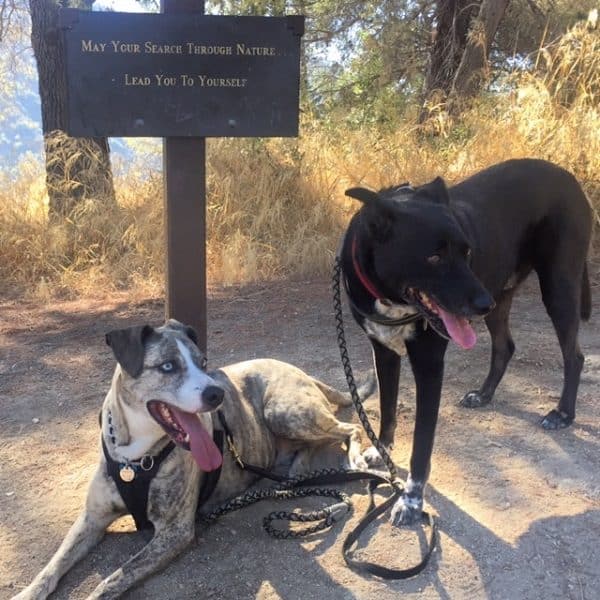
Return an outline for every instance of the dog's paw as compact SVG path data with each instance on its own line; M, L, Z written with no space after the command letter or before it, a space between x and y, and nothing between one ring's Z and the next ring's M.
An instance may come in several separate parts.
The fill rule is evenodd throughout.
M371 446L363 452L362 457L368 466L368 467L377 469L384 467L384 462L381 456L377 450L374 446ZM388 451L390 450L388 447Z
M369 465L365 459L360 453L352 457L347 454L344 463L344 468L350 470L366 471L369 469Z
M404 493L392 508L390 519L391 523L396 526L410 525L420 520L421 518L423 507L423 497Z
M479 391L475 390L467 393L462 399L459 403L460 406L467 408L478 408L487 405L490 401L492 399L482 395Z
M541 426L546 430L556 430L565 428L572 424L574 418L561 411L553 409L543 418L541 422Z

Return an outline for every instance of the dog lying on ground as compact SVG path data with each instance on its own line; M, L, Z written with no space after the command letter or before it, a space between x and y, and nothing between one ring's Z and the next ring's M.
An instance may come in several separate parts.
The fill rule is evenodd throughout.
M558 407L547 414L540 423L547 431L568 426L574 420L577 389L584 358L577 343L580 319L588 320L591 312L591 298L586 261L592 226L592 212L582 189L570 173L547 161L524 159L497 164L448 189L441 177L415 189L407 184L375 192L362 188L349 189L346 194L363 202L363 206L350 222L341 250L342 271L353 316L366 333L372 345L380 392L380 440L389 448L394 440L401 355L408 354L416 384L416 417L409 477L403 498L395 508L393 519L406 524L419 517L423 502L423 489L428 477L440 400L446 347L450 338L461 348L471 348L477 340L469 319L484 316L492 341L491 368L481 388L466 394L460 403L466 407L480 407L490 402L515 349L508 323L511 302L518 287L532 270L538 274L542 299L556 331L564 361L564 384ZM372 447L365 456L372 464L378 456Z
M170 319L164 326L156 329L146 326L113 331L106 336L118 363L101 411L101 446L100 463L89 487L85 507L51 560L30 585L17 596L18 600L45 598L55 589L60 578L99 542L109 524L123 514L132 513L139 529L153 530L153 537L139 552L98 585L90 598L114 598L171 561L192 541L200 490L209 477L213 477L213 494L202 505L203 512L246 490L257 477L239 468L230 452L223 454L212 438L224 428L233 436L240 455L249 463L271 469L289 466L290 477L307 471L312 454L326 446L347 444L346 467L365 469L366 465L361 455L359 427L337 421L327 401L347 405L350 401L340 393L289 364L270 359L254 360L234 364L213 372L206 372L206 359L198 348L194 330ZM220 468L220 476L216 482L213 475Z

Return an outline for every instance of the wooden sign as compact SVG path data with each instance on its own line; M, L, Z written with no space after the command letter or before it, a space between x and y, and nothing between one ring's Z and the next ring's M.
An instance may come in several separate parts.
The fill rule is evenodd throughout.
M73 136L221 137L256 136L296 136L298 132L300 42L304 29L304 17L237 17L204 15L200 13L138 14L82 11L64 8L60 13L66 51L68 99L68 133Z
M81 11L74 9L60 9L60 20L65 50L67 93L67 133L75 137L163 137L166 258L165 307L166 316L175 318L196 328L201 349L207 350L206 253L206 200L205 137L270 136L294 136L298 134L300 40L304 30L304 17L237 17L204 15L204 0L161 0L162 14L139 14Z

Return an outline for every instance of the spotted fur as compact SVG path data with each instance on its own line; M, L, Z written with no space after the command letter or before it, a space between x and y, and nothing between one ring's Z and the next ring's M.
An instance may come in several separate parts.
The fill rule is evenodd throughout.
M346 465L355 468L367 468L360 454L360 430L357 426L337 421L328 403L345 404L348 400L338 392L289 364L269 359L254 360L235 364L206 373L204 356L196 346L189 329L175 321L168 321L163 327L156 329L121 330L110 339L115 353L123 363L117 366L103 406L102 436L112 458L119 461L136 459L147 453L155 456L168 442L168 437L146 409L147 401L161 400L205 412L203 394L211 385L223 390L222 411L233 434L237 448L247 462L270 469L286 466L291 476L307 468L314 452L325 446L347 444ZM116 598L147 576L162 568L187 547L194 537L198 492L204 475L188 451L177 446L162 463L149 488L147 515L154 527L154 534L148 544L99 584L91 598ZM60 578L100 541L108 525L127 511L113 480L107 476L104 454L100 451L100 463L89 487L84 509L51 560L30 585L15 597L19 600L46 598L56 587ZM217 504L244 491L257 477L239 470L230 454L225 452L221 475L215 491L203 510L209 510ZM209 431L220 425L214 413L199 412L198 416ZM178 371L169 374L159 368L167 362L176 362ZM139 351L141 342L143 362L134 354Z

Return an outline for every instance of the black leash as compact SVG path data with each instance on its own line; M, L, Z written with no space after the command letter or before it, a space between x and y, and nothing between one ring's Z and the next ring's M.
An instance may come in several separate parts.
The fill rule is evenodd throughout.
M427 545L427 549L421 561L413 567L405 569L393 569L366 561L359 561L353 557L353 549L364 530L400 498L404 490L402 483L398 476L396 467L387 449L378 439L370 423L359 396L350 361L345 338L340 286L342 270L340 255L336 255L332 280L334 312L336 323L337 338L342 364L354 407L369 439L380 455L389 473L389 478L383 478L385 484L392 487L392 495L377 507L374 502L373 493L379 482L372 482L369 487L371 498L370 505L360 522L348 535L344 542L342 550L345 561L354 571L365 572L387 579L403 579L411 577L422 571L428 563L436 544L437 534L437 526L432 516L424 510L420 515L424 524L429 525L430 533Z
M401 494L394 493L378 506L374 505L373 497L371 494L371 506L358 524L347 536L342 547L342 552L346 563L349 567L358 572L365 572L384 579L407 579L420 573L427 565L437 542L437 527L433 518L429 513L423 511L421 516L423 524L429 526L430 534L427 543L427 550L420 562L412 567L401 569L391 568L367 561L359 561L353 557L353 550L361 535L369 525L388 510L397 500Z
M346 481L371 477L370 473L345 471L333 469L318 470L298 478L284 477L268 469L248 463L241 456L235 444L234 436L222 412L218 410L217 415L225 436L227 447L238 467L242 470L250 472L261 478L266 478L276 482L276 486L251 491L236 497L219 506L207 515L200 515L200 519L206 523L211 523L227 513L242 509L265 499L282 500L311 496L335 498L338 502L324 508L308 512L292 511L274 511L263 518L263 528L273 537L280 539L300 538L325 529L331 526L352 510L352 504L348 495L341 490L329 488L315 487L325 484L341 483ZM316 523L303 528L278 529L272 524L277 521L284 521L300 523Z

